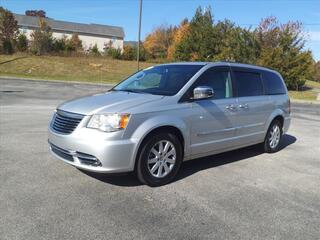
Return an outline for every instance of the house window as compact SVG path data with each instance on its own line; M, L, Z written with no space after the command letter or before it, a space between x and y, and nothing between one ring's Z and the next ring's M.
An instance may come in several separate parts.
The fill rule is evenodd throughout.
M20 31L22 32L20 33L26 34L27 32L27 28L26 27L22 27Z

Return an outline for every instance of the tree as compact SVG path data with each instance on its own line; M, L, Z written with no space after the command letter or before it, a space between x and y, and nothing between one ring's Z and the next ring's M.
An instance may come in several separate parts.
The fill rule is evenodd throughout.
M48 26L46 22L43 18L39 18L39 29L34 30L31 34L31 50L34 54L39 55L47 54L51 52L53 48L53 41L52 34L50 26Z
M108 52L108 56L109 56L114 59L121 59L122 56L121 51L119 48L112 48L114 47L110 48Z
M17 37L18 33L18 29L17 22L11 12L1 7L0 8L0 52L7 54L12 54L14 50L14 43Z
M18 38L17 39L16 46L18 51L23 52L25 52L27 50L28 46L28 41L26 35L22 34L19 34Z
M155 30L147 36L143 44L144 47L146 51L148 51L153 58L165 58L167 57L168 49L170 46L172 44L175 30L175 28L171 26L167 26L163 25L158 27Z
M122 59L127 60L135 60L136 58L137 48L130 45L125 45L123 49L122 58Z
M73 47L74 47L76 51L78 51L82 50L82 42L79 37L77 33L73 33L71 37L71 43Z
M75 52L79 52L83 50L82 46L82 42L79 37L77 33L73 33L70 39L67 39L66 44L66 50L70 52L75 51Z
M236 25L232 22L228 20L220 21L214 26L215 37L218 43L216 49L216 54L212 56L212 60L217 61L229 61L247 63L254 63L258 54L258 44L254 34L248 29L244 29Z
M314 66L315 70L313 71L315 71L315 75L314 80L318 81L319 83L320 81L320 61L316 62L315 62Z
M112 45L112 41L108 41L110 42L104 44L104 55L107 56L108 56L114 59L121 59L122 55L121 50L117 48L114 48Z
M68 38L64 35L63 34L62 38L57 39L53 39L52 49L53 51L58 53L66 51L67 39Z
M194 16L190 22L190 26L188 32L184 38L180 42L176 47L176 50L174 55L176 59L181 60L196 60L194 61L203 60L207 60L211 58L216 54L217 44L219 44L216 40L215 42L216 36L213 27L213 19L210 6L203 11L200 6L196 11Z
M260 52L257 62L258 65L269 67L280 72L284 78L288 89L299 90L304 84L306 80L313 78L314 74L312 55L310 51L305 51L304 49L305 41L302 32L302 25L298 22L290 22L286 24L279 24L276 18L270 16L269 18L263 19L255 32L259 44Z
M27 10L26 12L25 10L25 14L26 16L30 16L39 17L46 18L46 12L43 10Z
M123 58L121 49L113 47L113 43L110 39L110 41L104 44L104 55L110 57L114 59L119 59ZM126 51L128 51L128 49L126 45L124 48L127 54L130 54ZM128 56L127 56L125 57L130 57ZM130 60L128 59L127 59L125 60Z
M98 48L96 42L91 48L90 46L89 52L95 56L100 56L101 55Z
M189 32L189 29L190 25L188 19L184 19L180 24L179 26L174 29L173 36L172 44L168 47L167 53L167 57L169 60L173 60L175 56L176 48L186 36Z

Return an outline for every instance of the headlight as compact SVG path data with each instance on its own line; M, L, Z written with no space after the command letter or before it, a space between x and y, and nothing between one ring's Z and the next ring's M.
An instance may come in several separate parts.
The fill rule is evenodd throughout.
M128 114L96 114L91 117L87 125L88 128L92 128L107 132L111 132L123 129L125 129L129 120L130 115Z

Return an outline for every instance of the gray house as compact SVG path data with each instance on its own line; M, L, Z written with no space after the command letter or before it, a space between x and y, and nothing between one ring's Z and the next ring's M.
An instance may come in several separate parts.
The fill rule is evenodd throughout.
M70 22L55 20L51 18L45 18L46 23L51 27L53 33L53 37L58 38L62 38L63 36L70 37L73 33L77 33L82 42L84 49L87 49L97 44L99 51L103 51L105 44L111 44L112 47L117 48L123 50L124 32L123 27L105 25L95 24L86 24ZM33 30L39 28L39 18L37 17L23 15L17 14L13 14L18 23L19 30L23 33L29 38Z

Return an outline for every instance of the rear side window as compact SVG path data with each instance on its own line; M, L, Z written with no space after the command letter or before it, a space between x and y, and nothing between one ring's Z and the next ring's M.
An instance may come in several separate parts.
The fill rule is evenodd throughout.
M285 94L286 92L285 87L281 78L277 74L273 72L266 71L262 73L264 88L265 86L265 94L270 95Z
M263 87L260 74L259 73L240 71L234 71L234 73L237 83L238 96L240 97L251 96L256 96L263 95Z

